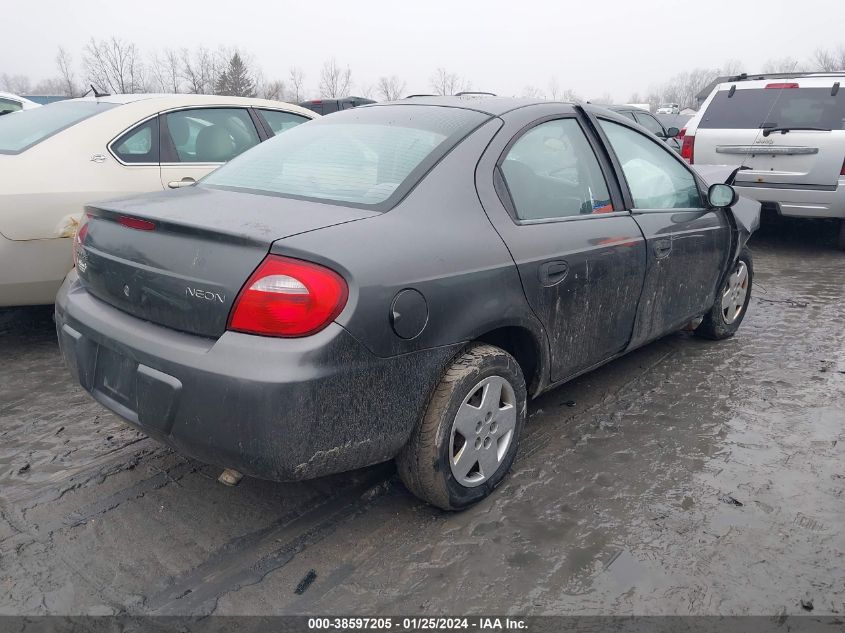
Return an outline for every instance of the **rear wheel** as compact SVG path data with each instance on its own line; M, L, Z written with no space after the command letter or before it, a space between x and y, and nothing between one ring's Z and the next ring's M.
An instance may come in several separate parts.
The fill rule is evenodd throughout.
M485 344L473 344L451 363L432 396L424 415L397 459L398 471L404 483L415 495L432 504L446 510L462 509L487 497L502 480L513 463L526 417L526 388L522 371L514 358L500 348Z
M733 336L744 318L750 300L753 276L753 262L751 252L745 247L741 253L711 309L704 317L703 321L695 331L696 335L715 340L721 340Z

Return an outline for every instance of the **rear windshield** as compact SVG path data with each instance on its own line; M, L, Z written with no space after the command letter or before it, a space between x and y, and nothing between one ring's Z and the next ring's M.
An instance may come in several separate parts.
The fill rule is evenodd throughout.
M113 107L117 104L101 103L94 101L64 101L19 112L14 115L0 118L0 154L14 154L22 152L58 132L94 115Z
M203 179L202 184L300 198L340 202L358 206L387 208L393 195L397 199L414 186L429 168L463 137L489 117L471 110L429 106L394 105L351 109L300 125L246 152Z
M831 87L823 88L781 88L759 89L737 89L731 98L727 90L718 91L704 114L698 127L705 128L734 129L756 129L766 127L815 127L833 130L845 130L845 90L840 90L835 97L831 95Z

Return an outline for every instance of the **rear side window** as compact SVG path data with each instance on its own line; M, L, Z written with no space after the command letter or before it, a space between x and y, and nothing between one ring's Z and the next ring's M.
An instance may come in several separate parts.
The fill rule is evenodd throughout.
M699 123L699 128L730 129L757 129L765 127L816 127L833 130L845 130L845 90L840 90L835 96L831 96L831 88L805 88L737 89L730 98L727 90L718 90Z
M664 136L664 131L662 126L656 119L649 115L637 113L636 116L637 121L652 133L660 137Z
M338 201L358 206L385 208L394 194L398 197L412 187L433 164L462 138L489 117L477 112L455 108L398 105L351 109L301 125L263 143L250 152L215 171L203 180L203 184L309 199Z
M0 98L0 115L21 110L23 105L17 101L5 98Z
M274 135L278 134L310 120L309 118L299 115L284 111L260 109L259 112L261 116L272 131Z
M10 116L0 117L0 154L14 154L22 152L39 143L49 137L82 121L116 106L116 104L98 102L93 101L65 101L23 111L16 113L14 117Z
M600 120L600 124L607 135L613 150L622 166L623 173L634 201L634 207L638 209L657 209L702 208L701 197L693 175L683 166L663 144L629 128L609 121Z
M257 131L248 112L242 108L200 108L173 112L165 114L168 133L176 154L176 162L201 163L218 163L227 161L259 143Z
M111 148L114 154L125 163L159 163L159 132L158 117L154 117L130 130L112 143Z
M522 220L549 219L613 211L607 186L598 161L586 137L575 119L561 119L540 124L523 134L511 147L501 164L501 168L514 205L517 217Z

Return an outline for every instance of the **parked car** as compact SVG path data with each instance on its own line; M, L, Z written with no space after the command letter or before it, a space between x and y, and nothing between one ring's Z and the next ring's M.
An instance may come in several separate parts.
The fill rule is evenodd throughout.
M23 97L10 93L4 92L0 92L0 115L3 115L23 110L27 110L40 107L38 103Z
M109 97L66 100L0 118L0 254L0 306L50 304L71 265L71 244L84 204L107 198L189 185L229 159L261 141L318 115L293 105L263 100L195 95L118 95Z
M356 97L352 96L338 99L318 99L301 102L299 105L304 108L311 110L321 115L325 115L344 110L361 106L376 103L373 100L361 97Z
M190 188L89 206L75 244L77 263L58 294L55 314L61 348L70 370L95 399L149 435L203 461L271 480L300 480L396 459L403 482L418 496L441 508L460 509L488 495L501 481L513 461L525 423L527 399L690 323L701 336L718 340L735 334L752 293L752 259L744 245L760 214L757 202L739 201L728 184L707 185L680 157L629 119L603 108L515 99L419 98L353 109L298 127L243 154Z
M845 73L816 73L789 77L743 76L717 86L703 104L699 114L688 123L681 155L694 164L741 163L745 169L737 175L736 186L742 194L762 202L764 207L785 216L839 219L839 247L845 250L845 91L839 88L845 81Z
M625 105L611 105L605 107L621 114L645 127L648 131L664 141L674 150L680 154L681 144L678 138L680 131L678 127L666 127L652 114L635 106Z
M679 104L675 103L668 103L666 104L660 104L656 110L656 114L680 114L680 108Z

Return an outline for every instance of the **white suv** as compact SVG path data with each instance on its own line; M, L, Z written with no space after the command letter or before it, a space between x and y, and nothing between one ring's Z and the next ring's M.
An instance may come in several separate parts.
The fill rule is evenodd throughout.
M741 194L755 199L784 216L840 219L839 246L845 250L845 84L845 73L818 73L795 76L740 76L734 81L718 84L683 132L682 156L693 164L741 164L744 169L737 174L735 185Z

